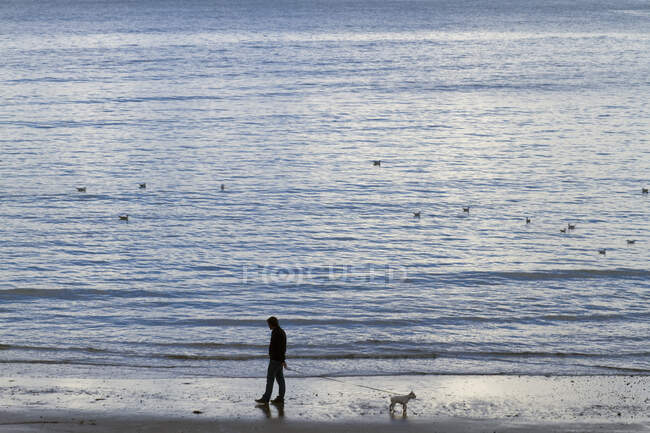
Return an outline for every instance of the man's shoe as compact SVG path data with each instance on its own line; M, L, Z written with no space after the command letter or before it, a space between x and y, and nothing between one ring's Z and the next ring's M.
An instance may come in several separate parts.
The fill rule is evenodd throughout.
M269 401L262 397L263 398L256 399L255 402L259 404L268 404L269 402Z
M276 404L284 404L284 398L277 396L279 397L277 397L271 401L271 403Z

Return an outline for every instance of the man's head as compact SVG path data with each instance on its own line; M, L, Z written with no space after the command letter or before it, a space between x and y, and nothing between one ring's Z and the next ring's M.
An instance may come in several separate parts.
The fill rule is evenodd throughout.
M278 319L274 316L272 316L267 319L267 323L270 329L272 329L278 327L279 327L279 323Z

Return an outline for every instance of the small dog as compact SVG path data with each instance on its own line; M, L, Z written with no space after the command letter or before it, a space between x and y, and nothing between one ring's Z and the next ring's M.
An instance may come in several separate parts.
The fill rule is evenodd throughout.
M412 390L408 395L402 395L390 397L391 402L389 408L390 414L394 413L394 408L397 403L401 404L403 409L401 413L406 414L408 401L417 397Z

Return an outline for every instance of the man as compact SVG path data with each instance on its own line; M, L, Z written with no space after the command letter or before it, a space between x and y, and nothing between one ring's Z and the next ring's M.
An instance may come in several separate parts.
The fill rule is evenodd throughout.
M279 326L279 322L276 317L272 316L267 319L268 328L272 330L269 348L269 363L267 373L267 380L265 394L259 399L255 400L256 403L263 404L268 404L273 390L274 381L277 380L279 389L279 395L271 402L275 404L284 404L285 384L283 373L283 368L287 367L285 360L286 346L286 335L284 330Z

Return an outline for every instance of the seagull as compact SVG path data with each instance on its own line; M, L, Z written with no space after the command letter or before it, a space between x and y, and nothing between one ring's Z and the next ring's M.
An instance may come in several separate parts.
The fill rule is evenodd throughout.
M606 254L606 249L604 248L602 248L598 250L599 254L604 255Z
M225 189L225 184L221 184L220 187L221 191L224 191Z
M414 217L419 219L421 216L421 211L417 211L419 212L413 212Z
M627 240L627 244L629 245L637 243L636 242L636 240Z
M146 189L146 183L140 183L139 186L140 189Z
M119 219L122 220L128 221L128 214L124 214L126 215L121 215L120 214Z
M381 161L379 160L374 160L373 162L373 166L381 166Z
M463 212L465 212L469 213L470 209L470 206L466 206L468 207L463 207Z
M526 224L530 224L531 222L531 218L527 217L526 216L525 222L526 220Z
M575 229L576 228L575 224L571 224L569 223L568 225L568 229L571 230Z
M649 193L649 189L647 188L642 188L642 194L647 194Z
M86 187L78 187L76 188L78 192L86 192Z

